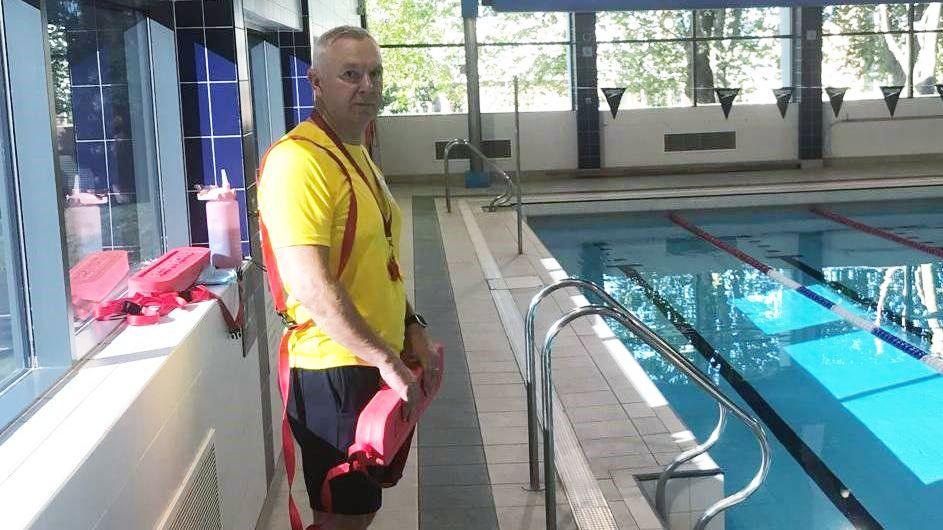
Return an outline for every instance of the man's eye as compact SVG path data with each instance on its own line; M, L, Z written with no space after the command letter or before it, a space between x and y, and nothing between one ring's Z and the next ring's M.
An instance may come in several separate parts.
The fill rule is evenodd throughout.
M357 74L355 71L351 70L347 70L342 73L342 77L346 79L355 79L357 78Z

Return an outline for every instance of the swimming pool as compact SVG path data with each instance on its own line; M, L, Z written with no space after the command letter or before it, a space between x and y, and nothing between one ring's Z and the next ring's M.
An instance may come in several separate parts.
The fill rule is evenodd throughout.
M943 376L917 357L943 354L943 319L936 304L943 301L943 259L931 249L943 245L943 212L936 201L828 204L816 212L801 206L686 211L673 218L666 212L530 217L529 224L569 274L598 282L699 366L728 394L763 420L773 447L773 463L767 482L747 501L726 513L726 528L737 530L879 528L912 530L943 527ZM716 404L643 343L612 326L691 430L703 441L716 423ZM732 420L711 455L725 473L727 493L740 489L755 472L759 456L754 438L741 424Z

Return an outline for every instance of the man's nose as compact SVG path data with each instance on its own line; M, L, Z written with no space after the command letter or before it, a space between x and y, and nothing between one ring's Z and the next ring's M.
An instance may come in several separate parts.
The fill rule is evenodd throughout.
M365 92L372 92L376 84L376 80L371 75L367 74L362 76L359 86L360 91Z

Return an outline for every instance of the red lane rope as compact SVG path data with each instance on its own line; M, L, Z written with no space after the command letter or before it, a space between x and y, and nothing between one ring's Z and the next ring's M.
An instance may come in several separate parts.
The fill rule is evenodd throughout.
M762 262L740 250L724 242L715 236L701 229L688 221L677 213L672 213L668 215L672 221L712 244L733 255L757 269L765 275L772 267Z
M943 248L930 246L898 235L885 230L862 223L817 206L809 208L813 213L863 232L912 248L943 259Z

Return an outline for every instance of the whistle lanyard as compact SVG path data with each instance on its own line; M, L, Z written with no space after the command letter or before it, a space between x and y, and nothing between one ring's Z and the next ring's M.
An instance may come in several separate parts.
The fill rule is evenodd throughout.
M354 168L367 186L375 200L383 222L384 232L389 248L389 257L387 265L388 271L392 280L397 281L401 279L399 268L395 258L393 242L392 225L393 212L391 204L372 165L366 161L374 182L375 188L371 184L365 173L333 129L318 112L314 111L308 119L315 125L324 131L328 137Z

